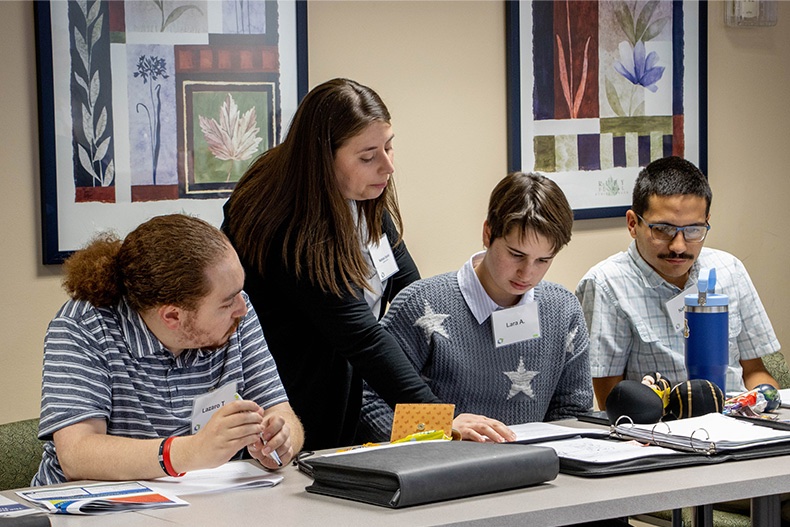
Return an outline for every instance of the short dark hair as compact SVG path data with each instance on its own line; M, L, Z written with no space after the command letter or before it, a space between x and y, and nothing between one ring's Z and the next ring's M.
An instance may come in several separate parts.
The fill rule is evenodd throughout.
M648 210L650 196L656 196L663 197L681 195L691 195L704 198L706 202L706 217L709 213L712 200L712 192L706 177L699 168L689 161L677 156L672 156L651 161L639 174L635 183L632 198L632 211L641 216Z
M486 221L490 231L490 242L505 236L514 228L518 228L522 237L529 231L543 235L552 243L555 254L571 240L573 221L573 214L566 197L558 185L552 180L542 175L533 173L513 172L500 181L491 193Z

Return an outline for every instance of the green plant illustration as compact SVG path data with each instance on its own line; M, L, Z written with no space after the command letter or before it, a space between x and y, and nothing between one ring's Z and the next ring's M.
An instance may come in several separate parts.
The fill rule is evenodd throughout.
M190 4L177 7L171 11L166 16L165 2L162 0L152 0L159 10L161 15L160 32L164 32L167 27L178 19L187 12L191 10L197 10L202 16L203 12L198 6Z

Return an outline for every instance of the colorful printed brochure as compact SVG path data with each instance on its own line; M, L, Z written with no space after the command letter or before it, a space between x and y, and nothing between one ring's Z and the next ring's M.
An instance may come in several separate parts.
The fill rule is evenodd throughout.
M145 484L141 482L116 482L60 487L50 487L20 491L16 492L19 496L51 512L61 514L91 515L134 510L181 506L188 505L188 503L174 496L167 496L151 489Z

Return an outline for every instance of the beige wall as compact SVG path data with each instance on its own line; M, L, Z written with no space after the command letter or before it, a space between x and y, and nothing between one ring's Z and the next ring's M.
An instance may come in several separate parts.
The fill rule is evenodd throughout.
M396 134L397 176L408 244L424 276L455 269L481 246L481 229L488 193L506 171L504 2L496 1L338 2L319 0L308 3L310 86L336 76L348 76L377 89L390 108ZM779 27L745 30L724 28L721 2L711 2L709 30L709 173L715 196L709 245L731 251L745 260L782 342L790 342L790 332L783 323L790 307L790 286L783 270L790 255L785 229L790 182L786 174L790 109L786 96L790 78L790 3L779 2ZM36 80L32 2L0 2L0 30L4 44L0 62L2 93L0 100L0 157L4 164L0 211L3 228L0 238L0 329L4 342L0 356L0 423L38 414L42 339L47 323L66 297L59 287L60 268L41 265ZM626 246L629 240L622 218L578 221L571 244L558 257L548 277L572 289L589 266Z

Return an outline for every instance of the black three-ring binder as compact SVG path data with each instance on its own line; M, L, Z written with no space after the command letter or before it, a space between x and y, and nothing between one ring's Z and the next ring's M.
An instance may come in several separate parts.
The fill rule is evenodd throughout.
M674 450L675 454L651 455L606 463L600 463L560 457L560 471L567 474L590 477L616 475L703 464L715 464L729 461L752 459L790 454L790 431L778 429L767 430L762 423L749 423L719 414L710 414L700 418L663 422L652 425L635 425L626 418L622 418L611 428L610 438L596 441L614 441L633 440Z

